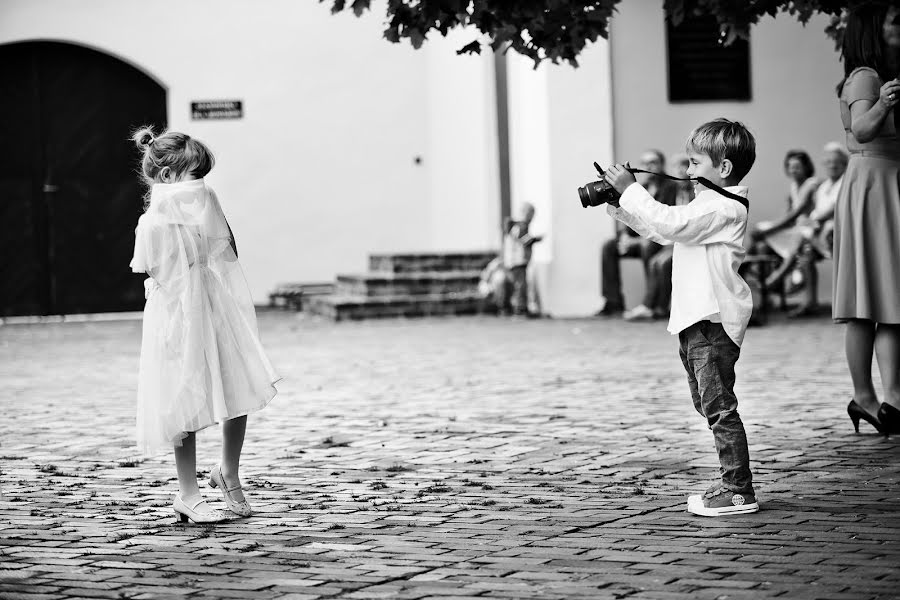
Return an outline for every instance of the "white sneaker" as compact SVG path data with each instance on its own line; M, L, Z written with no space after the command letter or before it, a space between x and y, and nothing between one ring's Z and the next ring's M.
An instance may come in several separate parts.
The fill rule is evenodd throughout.
M624 319L628 321L639 320L652 320L654 316L652 309L642 304L641 304L623 313Z
M692 495L688 497L687 506L688 512L702 516L713 517L752 513L759 511L759 506L754 494L739 494L722 489L712 493Z

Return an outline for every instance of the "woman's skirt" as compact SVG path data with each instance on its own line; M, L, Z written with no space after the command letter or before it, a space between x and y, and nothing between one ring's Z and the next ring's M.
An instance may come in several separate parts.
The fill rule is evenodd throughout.
M900 156L874 155L864 152L851 155L836 205L834 237L833 319L840 322L850 319L864 319L882 323L900 324Z

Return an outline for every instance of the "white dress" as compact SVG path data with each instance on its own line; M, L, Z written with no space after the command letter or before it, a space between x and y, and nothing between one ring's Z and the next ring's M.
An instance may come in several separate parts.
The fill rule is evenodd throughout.
M813 234L810 226L795 224L764 236L765 241L781 258L786 260L795 256L804 240ZM819 190L820 181L810 176L800 186L795 182L791 182L790 202L790 210L794 210L810 192L814 194L817 209L820 201L817 194L811 189ZM772 225L773 221L762 221L757 226L768 227Z
M253 302L233 247L231 233L215 193L201 179L170 184L154 184L148 209L139 219L131 269L151 276L145 281L146 295L137 400L137 443L143 454L157 454L179 445L188 432L197 431L220 421L242 416L266 406L276 393L274 385L279 379L260 345Z

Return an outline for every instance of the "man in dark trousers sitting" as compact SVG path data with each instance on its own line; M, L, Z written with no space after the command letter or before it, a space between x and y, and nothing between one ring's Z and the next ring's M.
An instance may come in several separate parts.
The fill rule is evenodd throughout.
M625 303L622 289L619 259L627 257L641 258L645 275L645 285L649 274L649 261L663 246L641 237L630 228L616 220L616 236L603 244L601 251L601 293L606 301L597 316L618 316L625 310ZM678 185L673 181L652 175L639 174L638 179L641 184L658 202L668 205L675 205L678 191ZM665 158L662 152L655 149L644 151L638 168L662 174L665 168Z

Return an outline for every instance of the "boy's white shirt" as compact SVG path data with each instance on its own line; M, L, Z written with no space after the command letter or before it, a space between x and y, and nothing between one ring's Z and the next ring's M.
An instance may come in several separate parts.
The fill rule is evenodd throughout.
M702 320L721 322L726 333L740 347L753 309L750 287L737 273L745 255L743 241L747 225L747 210L743 205L712 190L704 190L689 204L678 206L668 206L658 202L639 184L633 182L619 199L619 208L607 206L608 213L652 241L666 245L674 244L673 257L671 310L668 331L673 335ZM745 198L749 190L744 185L724 188Z

